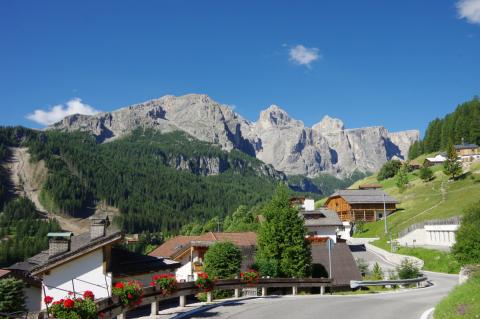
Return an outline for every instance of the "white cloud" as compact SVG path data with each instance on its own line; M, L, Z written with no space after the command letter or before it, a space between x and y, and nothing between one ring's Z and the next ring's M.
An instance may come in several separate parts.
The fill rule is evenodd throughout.
M305 67L310 67L312 62L316 61L322 57L319 53L319 49L317 48L308 48L302 45L297 45L291 48L290 48L289 52L290 60L297 64L307 66Z
M45 110L37 109L32 113L25 116L30 120L43 125L49 125L57 122L61 120L65 117L69 115L77 114L92 115L99 113L100 111L95 109L89 105L81 102L83 101L79 98L74 98L65 103L66 105L61 104L53 106L49 110Z
M480 0L459 0L456 5L458 12L459 18L466 19L468 22L476 24L480 24Z

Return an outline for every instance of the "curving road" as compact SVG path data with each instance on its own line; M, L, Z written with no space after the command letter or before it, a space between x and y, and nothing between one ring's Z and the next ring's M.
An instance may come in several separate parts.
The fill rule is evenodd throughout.
M419 319L425 311L435 306L450 290L458 281L458 277L453 275L447 275L425 272L434 285L430 287L392 293L346 296L315 295L294 297L290 296L243 300L204 311L191 316L190 318L221 318L244 319L262 318L289 319L317 318L368 319Z
M458 282L458 276L423 271L433 285L427 288L405 290L391 293L365 295L337 296L325 295L293 296L273 297L243 300L220 306L192 315L188 318L220 318L243 319L265 318L280 319L334 318L349 319L419 319L425 311L434 307ZM359 252L363 258L370 262L379 262L384 269L394 267L383 259L368 252Z

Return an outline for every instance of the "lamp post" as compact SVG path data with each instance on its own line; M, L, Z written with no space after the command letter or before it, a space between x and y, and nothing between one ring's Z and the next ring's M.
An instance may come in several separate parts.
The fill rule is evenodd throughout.
M385 234L388 234L387 223L387 219L386 206L385 197L385 193L383 193L383 199L384 215L384 226Z

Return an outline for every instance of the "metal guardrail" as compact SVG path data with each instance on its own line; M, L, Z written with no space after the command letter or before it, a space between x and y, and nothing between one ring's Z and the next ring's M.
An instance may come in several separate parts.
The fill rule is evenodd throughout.
M427 281L428 278L425 276L424 276L412 279L390 280L383 280L361 281L350 281L350 287L353 289L360 287L376 286L397 285L401 285L418 284L421 282Z

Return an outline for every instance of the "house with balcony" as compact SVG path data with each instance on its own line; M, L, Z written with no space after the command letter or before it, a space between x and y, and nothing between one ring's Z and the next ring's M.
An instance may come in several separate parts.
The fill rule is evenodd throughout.
M397 200L380 189L344 189L336 192L329 197L325 203L325 207L330 209L336 211L342 222L351 223L358 221L370 222L382 219L385 211L387 215L397 210L396 206L399 202Z

